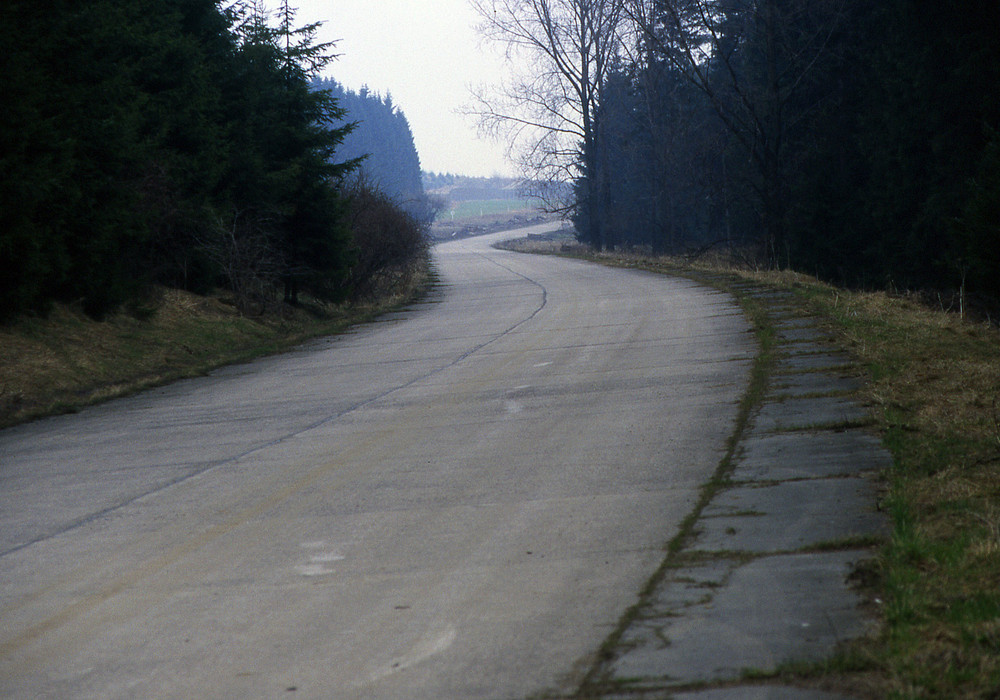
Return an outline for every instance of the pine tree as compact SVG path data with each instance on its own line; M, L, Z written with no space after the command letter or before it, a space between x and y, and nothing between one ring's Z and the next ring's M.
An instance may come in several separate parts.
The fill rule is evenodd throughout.
M328 91L344 109L346 116L355 127L345 138L336 151L336 158L345 161L360 161L359 171L368 185L377 189L420 221L429 222L432 216L424 190L419 159L410 125L403 111L397 108L389 95L382 97L363 87L357 92L348 90L332 79L315 79L313 89Z
M330 59L330 44L315 44L316 24L294 28L294 12L284 3L277 28L270 25L267 13L259 3L242 7L238 29L240 40L230 102L232 131L235 148L229 179L230 216L225 231L237 231L257 252L252 261L262 286L279 279L284 282L286 301L295 302L301 285L323 298L337 298L347 292L342 287L351 263L349 232L345 229L334 185L355 166L351 163L334 163L334 151L352 126L334 126L345 114L330 94L310 90L309 81Z

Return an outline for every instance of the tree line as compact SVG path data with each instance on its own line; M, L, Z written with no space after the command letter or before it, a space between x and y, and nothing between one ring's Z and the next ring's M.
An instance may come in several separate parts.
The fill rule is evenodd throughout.
M600 249L639 245L658 252L683 253L721 244L761 264L799 269L842 284L907 288L962 288L1000 299L1000 5L983 0L946 4L915 0L874 3L850 0L474 0L484 18L484 32L507 42L513 52L535 56L535 80L514 81L504 92L481 95L479 111L485 125L505 127L509 136L521 139L520 152L530 171L573 182L572 211L580 239Z
M335 80L328 78L313 79L313 88L327 91L347 114L354 127L344 138L337 150L338 157L347 160L359 160L358 172L364 181L396 203L412 216L429 223L433 218L423 186L420 161L409 122L405 114L393 102L391 95L382 96L364 87L357 91L347 89Z
M359 162L336 154L354 124L334 97L310 84L331 60L331 45L315 42L317 24L296 26L294 9L285 0L271 13L260 0L241 0L224 7L214 0L8 0L0 13L0 74L4 96L0 129L0 320L45 309L54 301L81 303L86 312L98 318L159 283L203 293L222 283L231 288L244 311L279 297L295 302L301 289L323 300L341 300L352 292L361 245L348 224L361 206L342 185Z

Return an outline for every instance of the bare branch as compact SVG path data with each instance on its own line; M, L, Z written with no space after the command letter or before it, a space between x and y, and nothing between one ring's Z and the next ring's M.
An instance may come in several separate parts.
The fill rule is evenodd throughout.
M504 44L510 62L528 67L509 83L473 92L473 104L465 111L478 117L481 130L495 137L507 139L509 152L516 161L527 179L538 178L546 182L570 183L586 170L595 137L594 123L603 82L621 46L622 0L469 0L482 20L478 30L485 37ZM565 193L566 187L556 188Z

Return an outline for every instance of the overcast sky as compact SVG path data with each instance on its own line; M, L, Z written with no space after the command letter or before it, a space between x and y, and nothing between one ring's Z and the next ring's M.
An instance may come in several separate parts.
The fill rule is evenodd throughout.
M408 116L423 170L481 176L513 173L505 159L503 145L478 138L474 119L455 112L469 101L469 85L497 82L504 65L498 48L481 44L475 29L477 16L464 0L292 0L291 5L298 8L297 25L323 20L319 41L337 40L336 52L342 55L323 72L354 91L366 84L372 91L391 94L395 104ZM268 1L270 9L278 8L278 0Z

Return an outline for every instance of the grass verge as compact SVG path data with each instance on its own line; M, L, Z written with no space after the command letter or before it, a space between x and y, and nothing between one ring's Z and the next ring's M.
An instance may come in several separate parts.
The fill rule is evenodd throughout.
M24 317L0 329L0 427L6 427L43 416L75 411L85 406L183 378L201 375L215 368L286 350L310 338L337 333L414 300L433 283L430 274L423 270L380 299L371 302L336 305L308 303L257 317L242 317L224 295L203 297L177 290L161 289L141 312L123 310L98 323L71 306L56 306L47 317Z
M842 345L863 362L871 376L864 397L877 408L875 416L886 446L893 452L894 464L886 476L889 488L886 504L893 521L893 536L880 555L877 581L884 603L882 636L862 649L883 677L887 698L1000 698L1000 379L1000 337L996 329L926 307L907 298L880 293L854 293L811 282L796 287L807 308L830 323Z
M925 305L909 295L842 290L797 273L743 270L719 263L694 264L673 259L613 254L593 254L575 248L571 254L598 262L693 277L713 284L722 278L792 292L803 311L818 319L869 375L859 398L873 408L874 426L893 455L893 464L884 476L887 488L884 505L892 520L892 535L862 578L882 623L878 635L851 645L827 663L782 670L782 677L799 677L867 697L910 698L1000 698L1000 334L994 324L973 322ZM556 252L560 247L535 243L531 252Z

